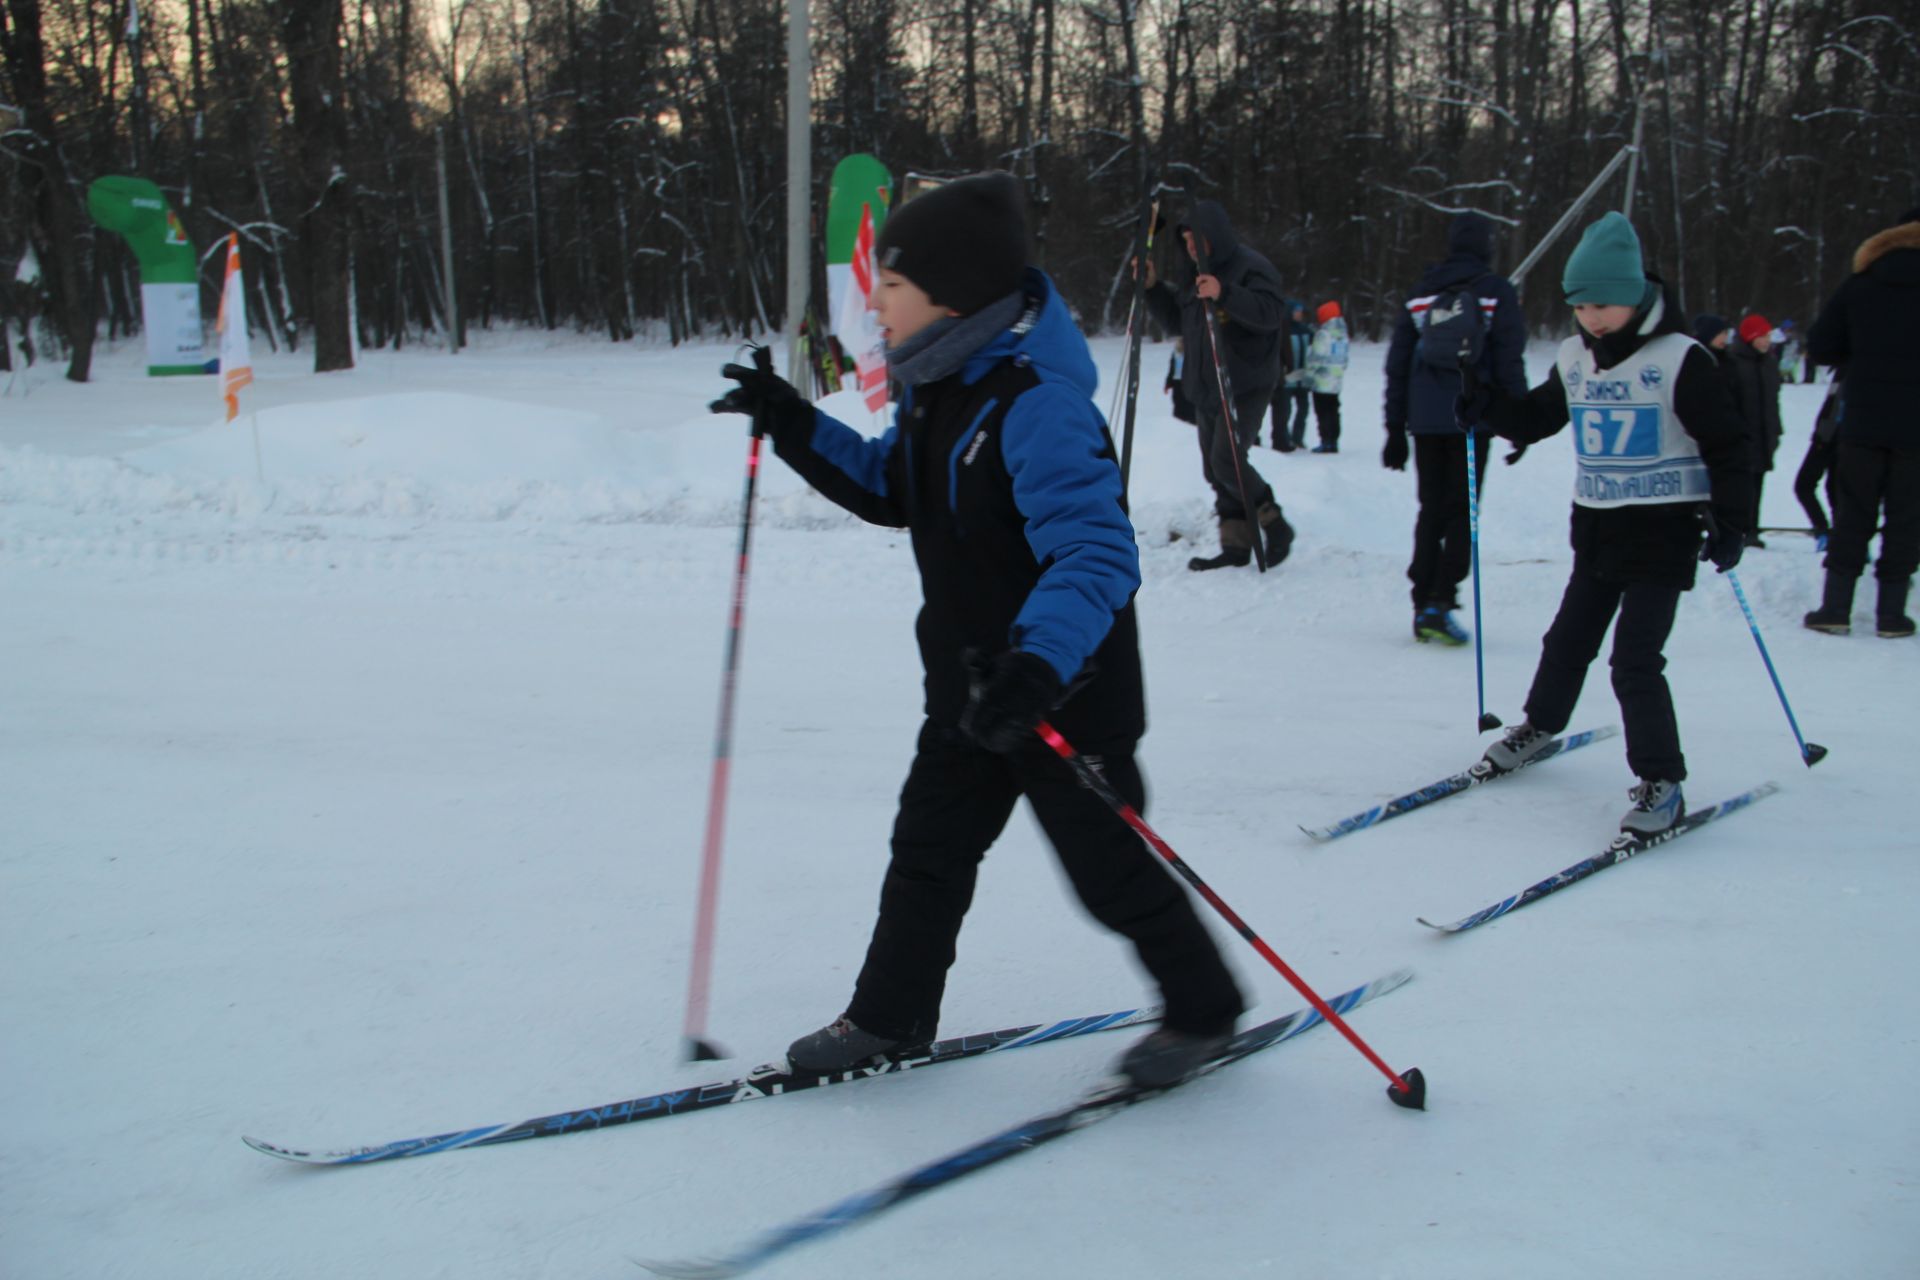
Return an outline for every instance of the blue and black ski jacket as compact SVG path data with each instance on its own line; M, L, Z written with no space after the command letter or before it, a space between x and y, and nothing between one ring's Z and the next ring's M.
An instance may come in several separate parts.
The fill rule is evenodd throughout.
M901 391L894 421L879 438L869 438L823 412L773 435L776 452L819 492L869 523L909 530L924 591L916 631L925 671L926 715L937 723L956 725L968 696L967 650L990 656L1014 647L1047 659L1064 683L1084 682L1051 718L1069 740L1088 749L1134 741L1144 732L1144 710L1133 599L1140 582L1137 545L1124 502L1116 456L1103 416L1091 400L1098 376L1086 344L1047 276L1029 268L1021 321L985 343L955 375Z

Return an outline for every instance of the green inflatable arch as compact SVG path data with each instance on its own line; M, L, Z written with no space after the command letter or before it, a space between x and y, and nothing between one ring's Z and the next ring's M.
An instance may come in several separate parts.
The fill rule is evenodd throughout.
M157 185L143 178L106 175L89 184L86 206L97 225L121 235L133 251L140 265L143 321L147 343L149 376L204 374L210 371L201 320L196 256L183 228Z

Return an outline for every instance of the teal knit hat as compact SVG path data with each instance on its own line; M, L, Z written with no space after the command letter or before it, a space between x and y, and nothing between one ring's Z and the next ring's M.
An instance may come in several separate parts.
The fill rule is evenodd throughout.
M1647 282L1643 269L1641 243L1627 216L1611 211L1586 229L1563 270L1563 288L1568 304L1614 304L1638 306L1645 297Z

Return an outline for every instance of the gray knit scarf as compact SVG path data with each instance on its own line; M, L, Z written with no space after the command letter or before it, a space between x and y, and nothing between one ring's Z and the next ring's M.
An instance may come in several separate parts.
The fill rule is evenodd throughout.
M933 383L959 370L973 354L1020 318L1025 301L1024 291L1016 291L970 315L942 317L886 353L890 377L908 387Z

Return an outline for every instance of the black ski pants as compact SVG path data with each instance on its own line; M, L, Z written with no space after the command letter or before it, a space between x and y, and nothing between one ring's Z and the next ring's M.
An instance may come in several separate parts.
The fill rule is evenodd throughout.
M1467 576L1471 565L1470 513L1466 474L1467 437L1462 433L1413 434L1419 508L1414 533L1413 556L1406 574L1412 585L1411 597L1415 611L1431 606L1450 611L1458 607L1458 588ZM1475 433L1477 481L1482 492L1493 435L1483 431Z
M1811 442L1794 480L1794 491L1816 535L1829 534L1830 523L1820 498L1821 481L1828 476L1832 463L1835 446L1832 441L1822 441L1816 436Z
M1337 393L1316 392L1312 392L1312 401L1320 443L1331 448L1337 446L1341 431L1340 397Z
M1303 444L1308 422L1309 402L1309 389L1302 385L1283 382L1273 395L1271 412L1273 425L1272 436L1273 447L1283 451L1288 444L1298 447Z
M952 729L927 721L901 795L874 933L847 1014L856 1025L876 1035L914 1040L933 1037L961 925L973 897L979 865L1024 794L1083 905L1097 921L1132 941L1142 964L1160 987L1166 1027L1206 1035L1227 1029L1244 1009L1243 998L1218 948L1183 890L1153 851L1039 739L1007 756L988 752ZM1129 742L1096 757L1088 744L1076 744L1136 812L1144 810L1144 785ZM1045 939L1034 939L1035 964L1046 961Z
M1825 566L1829 573L1856 580L1866 567L1869 543L1881 521L1881 552L1875 564L1875 577L1882 581L1906 582L1920 565L1920 449L1899 449L1849 444L1843 441L1836 445L1830 492L1835 507Z
M1664 644L1673 626L1681 590L1672 586L1604 581L1576 565L1557 614L1544 637L1541 659L1525 704L1528 721L1537 728L1558 734L1568 726L1589 668L1617 614L1611 659L1612 685L1622 712L1628 765L1638 778L1682 781L1687 775L1671 694L1665 676Z
M1233 404L1234 425L1231 431L1223 420L1221 399L1216 389L1210 397L1196 403L1198 440L1203 464L1203 474L1215 496L1215 510L1220 520L1253 520L1261 507L1273 501L1272 489L1247 458L1249 445L1256 439L1272 393L1268 389L1235 396ZM1245 502L1241 497L1244 482Z

